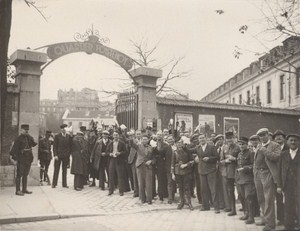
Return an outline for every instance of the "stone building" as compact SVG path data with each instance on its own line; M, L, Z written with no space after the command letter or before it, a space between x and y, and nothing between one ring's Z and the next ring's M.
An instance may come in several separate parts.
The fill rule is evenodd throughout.
M203 98L201 101L206 102L212 102L234 104L241 104L254 105L266 107L288 108L295 109L300 109L300 37L290 37L283 41L283 45L273 48L269 53L264 55L254 62L250 64L250 66L241 71Z

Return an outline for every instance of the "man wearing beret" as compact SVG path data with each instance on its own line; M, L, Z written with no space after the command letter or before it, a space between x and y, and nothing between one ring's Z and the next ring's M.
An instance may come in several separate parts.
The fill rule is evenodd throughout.
M283 196L281 193L277 193L276 191L276 201L277 215L278 225L283 225L284 217L284 209ZM286 150L288 150L289 149L286 143L285 137L286 137L285 133L281 130L276 130L273 135L273 140L281 146L281 154Z
M71 139L70 135L67 134L65 128L66 130L67 125L65 124L60 125L61 132L55 136L54 141L53 147L54 161L54 171L52 184L52 188L56 188L58 179L61 163L62 165L62 186L66 188L68 188L67 183L67 167L69 163L69 161L71 150Z
M51 134L52 132L49 130L47 130L44 138L40 139L39 141L39 145L38 158L40 162L40 182L42 183L43 179L45 181L47 180L49 186L51 184L50 181L48 174L48 170L52 157L51 147L52 143L50 140Z
M30 136L28 132L29 130L29 125L27 124L22 124L21 127L21 133L15 140L10 152L10 156L11 155L13 160L17 162L17 166L16 187L16 195L20 196L24 196L24 194L31 194L32 192L27 190L27 177L30 171L31 165L33 158L32 147L35 147L37 144L34 140L32 136ZM21 177L22 179L22 192L20 188L21 181Z
M257 193L258 201L262 210L262 221L256 224L259 225L264 225L263 231L274 230L276 225L275 220L275 193L276 191L275 186L279 181L279 164L280 156L281 152L280 145L273 141L269 140L269 131L266 127L258 130L257 134L259 137L261 144L258 145L258 148L254 158L254 179Z
M300 136L297 134L290 134L286 136L287 144L289 148L282 153L280 163L280 180L278 183L277 193L284 193L285 202L284 205L284 225L287 230L294 230L295 228L300 231L300 148L299 150L300 142Z
M238 144L240 147L240 152L237 158L237 167L235 175L235 179L237 184L237 188L242 198L245 203L244 214L239 220L245 220L246 224L254 224L254 207L253 209L254 203L255 191L256 191L254 183L253 168L254 155L248 148L248 138L242 137L238 140Z
M221 157L220 163L224 165L225 165L225 174L223 172L223 176L225 175L225 179L228 198L229 203L231 211L228 214L228 216L232 216L236 215L236 205L235 200L236 202L234 191L235 174L237 161L237 157L240 151L240 150L239 146L235 143L235 139L234 134L231 130L225 133L225 135L227 147L224 149L223 154Z

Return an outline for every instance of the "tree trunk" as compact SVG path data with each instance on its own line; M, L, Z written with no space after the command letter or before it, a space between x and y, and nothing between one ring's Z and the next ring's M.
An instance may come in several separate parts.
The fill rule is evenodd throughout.
M1 94L0 105L1 114L0 115L1 119L0 128L0 153L1 155L1 150L5 121L6 98L7 90L7 66L8 46L9 42L11 25L12 7L12 0L0 0L0 79L0 90Z

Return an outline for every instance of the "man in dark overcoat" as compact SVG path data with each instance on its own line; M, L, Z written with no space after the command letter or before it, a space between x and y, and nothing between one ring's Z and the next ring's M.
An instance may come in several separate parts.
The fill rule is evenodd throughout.
M27 190L27 178L30 171L31 165L33 158L32 147L35 147L37 144L34 140L32 136L29 135L29 125L27 124L22 124L21 127L21 134L16 138L12 147L10 151L10 155L11 155L13 160L17 162L17 166L16 187L16 195L21 196L25 194L31 194L32 192ZM21 180L21 178L22 180L22 192L20 188Z
M66 188L68 188L67 183L67 167L69 163L69 161L71 150L71 139L70 135L67 134L65 128L68 126L65 124L63 124L59 127L61 128L61 132L55 136L54 141L53 147L54 161L54 171L52 184L52 188L56 188L60 169L61 164L62 166L62 186Z
M81 191L83 188L86 181L86 177L87 177L89 173L88 170L89 157L88 150L88 143L84 136L84 133L81 128L73 138L72 143L71 153L72 157L71 172L74 176L74 189L77 191Z
M282 152L280 163L280 180L278 184L277 192L284 195L285 200L284 207L284 225L287 230L294 230L295 228L300 231L300 147L300 138L299 134L289 134L286 138L289 149Z

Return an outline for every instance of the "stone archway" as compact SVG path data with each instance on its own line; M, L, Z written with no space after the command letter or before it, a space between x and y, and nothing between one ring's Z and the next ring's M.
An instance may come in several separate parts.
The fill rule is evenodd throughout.
M37 141L39 137L39 112L40 90L40 79L43 69L55 60L65 55L77 52L84 52L88 54L96 53L104 56L112 60L121 66L129 75L136 84L138 97L138 128L140 129L144 127L147 120L157 119L156 102L156 85L157 79L163 75L161 70L144 67L139 67L134 70L134 60L125 54L121 52L106 46L100 43L99 38L93 34L88 36L86 41L80 42L72 42L52 44L41 48L47 47L47 53L41 52L35 50L23 49L16 50L10 57L10 63L16 67L16 73L15 78L19 95L18 122L18 130L20 134L20 125L25 123L30 125L30 133ZM28 185L39 185L38 147L33 148L34 160L28 180ZM5 185L14 185L14 166L0 166L0 171L7 171ZM0 179L2 183L4 180Z

